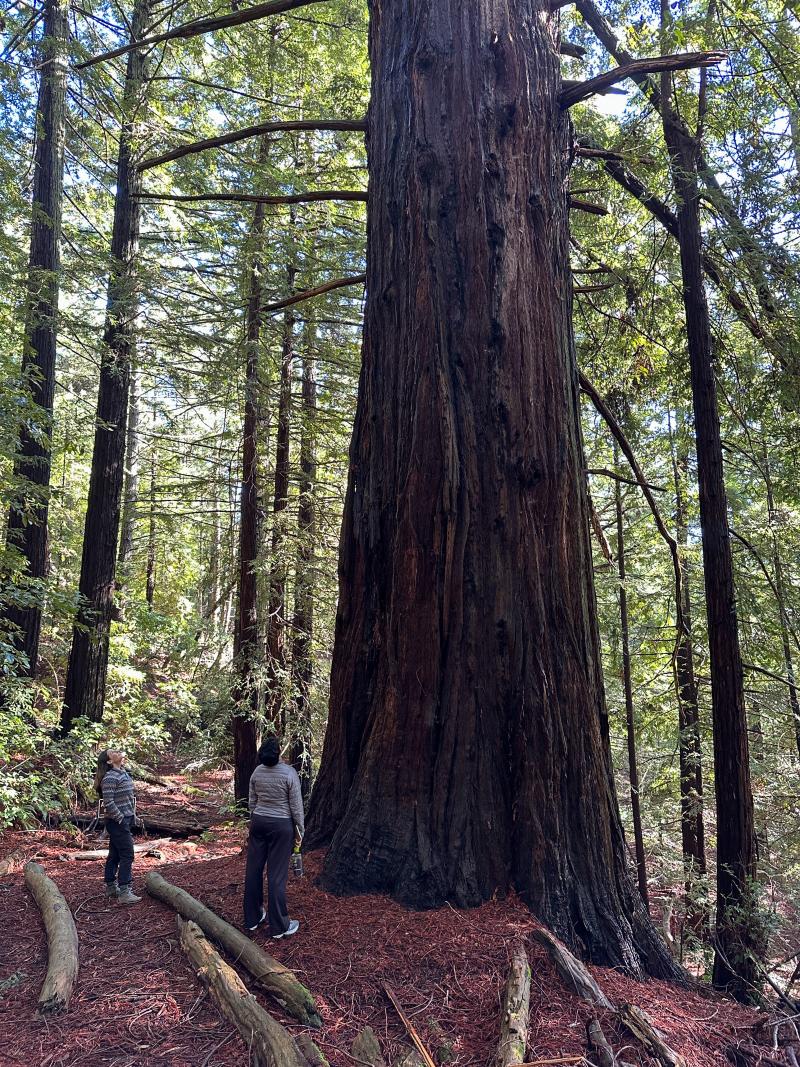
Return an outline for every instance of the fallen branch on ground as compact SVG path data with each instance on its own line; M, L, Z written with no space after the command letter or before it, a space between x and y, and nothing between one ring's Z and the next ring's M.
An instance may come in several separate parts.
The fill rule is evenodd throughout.
M590 1019L586 1024L587 1040L590 1050L594 1052L597 1058L598 1067L618 1067L618 1060L610 1044L603 1033L599 1020L595 1017Z
M499 1045L495 1058L495 1067L508 1067L524 1059L528 1036L531 971L523 941L519 940L513 944L509 972L503 996Z
M41 1015L54 1014L67 1010L79 970L79 949L77 932L72 914L63 895L38 863L30 862L25 867L25 882L42 915L47 935L48 951L48 965L45 980L38 1000L38 1010Z
M307 1067L308 1062L297 1046L290 1033L263 1009L235 972L212 947L197 924L190 921L185 921L178 915L177 920L181 947L194 965L198 978L208 989L223 1014L234 1026L246 1044L257 1067Z
M578 960L563 943L548 931L538 928L531 932L531 937L546 949L560 976L567 986L580 997L589 1003L606 1010L613 1010L613 1006L602 991L583 963Z
M418 1053L426 1067L436 1067L436 1064L410 1019L402 1009L392 988L387 984L383 982L383 987L386 994L396 1011L402 1022Z
M629 1032L641 1042L649 1053L661 1063L663 1067L686 1067L684 1059L667 1045L662 1035L654 1026L646 1014L636 1006L624 1003L619 1009L618 1016L620 1020Z
M195 842L183 840L178 841L167 838L162 838L134 845L134 853L147 855L153 852L158 853L163 847L177 847L185 851L195 851L198 847ZM108 849L90 849L66 854L60 858L67 861L87 861L104 860L108 854Z
M168 904L186 919L192 920L233 958L246 969L256 983L269 993L287 1012L306 1026L317 1028L321 1027L321 1020L310 992L297 978L291 970L266 953L243 933L221 918L186 891L170 883L153 870L146 876L145 887L149 894Z

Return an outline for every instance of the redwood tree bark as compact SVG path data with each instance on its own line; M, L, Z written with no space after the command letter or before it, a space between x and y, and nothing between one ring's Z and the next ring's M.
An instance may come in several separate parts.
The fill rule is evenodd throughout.
M122 589L127 578L127 574L132 562L134 542L134 530L138 498L140 473L139 466L139 431L141 376L136 367L132 365L130 382L128 412L125 475L121 520L121 528L117 566L117 587Z
M127 438L127 427L131 365L135 357L138 304L137 259L141 210L137 196L142 184L135 156L136 126L145 103L146 62L144 53L134 49L128 56L123 101L124 119L120 135L106 316L89 491L85 521L79 589L81 598L74 627L60 727L66 733L80 715L97 722L102 718L105 694ZM139 39L150 19L151 0L136 0L132 14L131 39Z
M368 121L369 192L366 309L362 367L340 553L340 595L332 670L330 718L309 820L311 842L331 841L322 879L337 892L386 891L411 905L476 904L515 885L537 915L570 944L595 960L663 975L677 973L633 886L613 788L596 622L571 310L567 191L571 141L568 118L558 107L557 19L543 0L397 0L370 4L371 100Z
M21 375L29 388L35 411L21 426L14 476L18 488L9 511L6 543L22 556L25 577L38 582L47 577L49 566L48 541L48 507L51 464L51 441L56 361L67 78L68 0L45 0L41 68L37 109L29 267ZM11 626L13 642L26 659L18 673L31 677L36 674L42 613L40 592L36 589L26 606L11 605L5 609L4 621Z
M715 785L717 812L717 897L713 985L748 1001L758 987L758 958L763 949L754 902L756 851L747 723L717 397L708 307L703 282L698 170L701 148L680 123L672 120L672 107L662 106L663 127L677 200L678 232L694 414L713 714Z

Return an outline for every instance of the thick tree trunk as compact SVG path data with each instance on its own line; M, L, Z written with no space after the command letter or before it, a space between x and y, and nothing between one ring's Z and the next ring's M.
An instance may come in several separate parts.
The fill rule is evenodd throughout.
M108 294L90 482L85 523L79 588L81 599L73 632L60 729L66 733L80 715L97 722L102 718L105 694L127 438L127 424L131 367L135 354L138 305L137 262L140 221L138 194L142 184L136 158L136 126L145 103L146 75L144 54L134 49L128 56L123 102L124 120L120 134ZM135 0L130 33L136 41L149 23L152 0Z
M14 476L16 487L8 518L7 544L22 556L24 577L39 582L48 574L48 507L51 466L51 438L55 385L66 104L68 25L68 0L45 0L39 97L37 106L30 250L22 363L22 376L30 390L34 411L21 426ZM41 625L41 590L35 589L24 605L6 607L4 617L12 632L13 643L24 658L18 673L31 677L36 673Z
M622 500L621 485L618 480L615 484L615 499L617 546L617 562L619 582L619 595L623 681L626 716L626 729L631 800L638 885L645 907L649 905L645 856L641 814L640 790L636 744L635 719L633 700L626 578L623 505ZM615 466L617 466L617 448L615 447Z
M756 852L747 727L719 417L711 341L710 321L703 281L698 172L699 148L696 141L670 119L671 107L662 107L664 134L670 156L673 182L676 190L681 265L694 412L713 709L715 784L717 807L717 882L716 949L713 973L714 984L745 1000L751 998L758 982L757 958L762 949L754 906L753 881L756 875Z
M121 521L121 528L117 568L117 587L123 589L132 560L134 543L134 533L139 487L140 472L139 465L139 437L138 433L140 413L141 375L134 365L131 369L128 410L125 476Z
M286 593L287 565L285 544L288 509L292 372L294 353L294 314L289 310L285 313L282 330L274 484L266 648L266 697L265 720L275 732L282 733L286 724L286 711L285 707L287 654L286 643ZM296 272L295 267L287 268L287 291L292 292Z
M316 409L316 378L313 345L315 334L312 322L305 325L302 359L302 411L300 453L300 475L298 513L298 534L295 571L295 592L291 665L293 706L291 761L299 773L304 800L310 793L312 778L311 753L311 719L310 696L313 675L314 579L316 525L316 452L315 431Z
M247 800L250 776L255 766L258 741L259 690L256 675L259 658L258 643L258 586L256 570L260 540L261 512L259 501L259 478L257 448L257 433L261 389L259 365L263 294L263 243L266 215L265 205L257 204L254 210L251 234L251 256L245 342L246 364L238 559L238 602L234 636L234 661L237 678L233 693L234 795L239 802ZM262 141L262 161L267 151L267 143Z
M557 19L542 0L497 4L489 0L371 4L372 91L368 126L369 186L367 297L363 357L340 555L340 595L332 672L330 718L309 820L312 841L332 840L322 878L338 892L385 891L412 905L475 904L514 885L544 922L599 961L665 975L677 973L634 888L613 789L596 622L571 310L567 190L571 141L568 117L561 111Z
M679 638L675 664L679 712L679 742L681 833L687 893L690 893L695 878L706 873L705 843L703 813L702 752L699 725L698 692L694 669L694 652L692 634L692 616L687 566L688 516L685 495L685 486L688 470L688 449L684 443L683 420L678 410L675 438L671 443L676 505L676 531L685 579L682 586L684 628Z

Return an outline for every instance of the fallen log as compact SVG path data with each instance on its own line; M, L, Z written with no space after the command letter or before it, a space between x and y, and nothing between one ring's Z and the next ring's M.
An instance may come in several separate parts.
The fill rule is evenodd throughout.
M503 995L500 1035L500 1039L495 1059L495 1067L509 1067L524 1060L528 1035L531 971L523 941L519 940L513 944L509 972Z
M583 963L576 958L563 943L548 931L537 927L530 936L546 949L561 978L572 991L589 1003L605 1010L613 1010L613 1006L602 991Z
M301 1033L295 1037L295 1042L308 1063L310 1067L330 1067L330 1063L324 1054L313 1041L309 1035L305 1033Z
M595 1055L597 1060L597 1067L619 1067L617 1058L610 1044L604 1034L598 1018L591 1018L586 1025L588 1046Z
M0 878L17 872L23 868L25 864L25 853L21 850L14 850L0 861Z
M642 1043L647 1051L665 1067L686 1067L684 1059L667 1045L662 1034L656 1029L644 1011L631 1004L622 1004L619 1009L618 1014L619 1018L628 1031Z
M132 777L150 784L166 789L172 792L178 791L178 787L168 781L149 768L130 760L127 760L127 768Z
M167 838L161 838L134 845L134 853L148 855L155 853L160 856L160 849L171 846L179 848L184 851L194 851L198 848L195 842L183 840L177 841ZM108 849L90 849L66 854L59 858L70 861L106 860L108 853Z
M143 833L157 833L167 837L178 838L197 836L209 830L210 822L174 821L166 817L155 816L141 818L142 825L133 827L132 832L136 835ZM64 821L68 822L82 829L95 828L98 819L95 814L71 813L62 817Z
M322 1025L312 994L297 978L291 970L266 953L243 933L221 918L186 891L170 883L154 870L145 878L145 887L148 893L172 907L185 919L193 921L251 975L256 984L266 991L294 1018L305 1025L317 1029Z
M383 1057L377 1037L374 1031L369 1025L361 1030L352 1043L351 1050L352 1056L356 1061L369 1067L386 1067L386 1063Z
M198 978L208 989L223 1015L231 1022L246 1044L256 1067L307 1067L308 1062L288 1031L265 1011L246 987L238 975L213 948L197 924L177 917L181 947L195 967Z
M54 882L47 876L42 866L34 862L28 862L25 867L25 882L42 915L46 931L48 947L48 966L38 1003L38 1012L43 1015L56 1014L66 1010L69 1004L77 977L79 966L79 954L78 937L73 917L65 899Z

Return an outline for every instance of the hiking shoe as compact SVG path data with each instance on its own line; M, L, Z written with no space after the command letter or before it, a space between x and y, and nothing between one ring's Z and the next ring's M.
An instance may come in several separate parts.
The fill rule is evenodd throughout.
M262 906L261 915L258 921L255 925L247 927L250 932L255 931L265 920L267 916L265 911Z
M297 933L300 925L298 920L290 920L289 925L285 931L277 935L273 935L273 939L281 939L287 936L291 936Z
M105 893L106 897L115 899L119 896L120 890L116 881L105 883Z
M118 903L125 904L134 904L140 902L142 898L133 892L131 886L126 886L120 888L117 898Z

